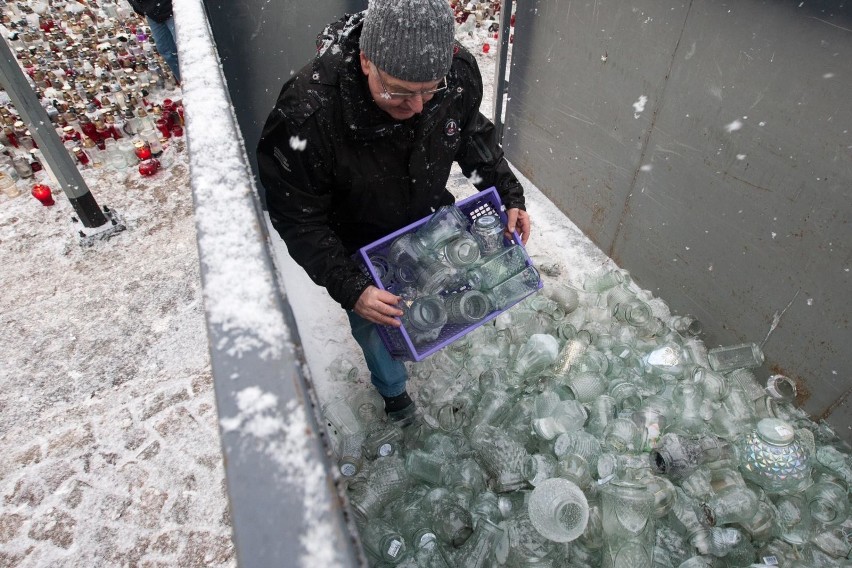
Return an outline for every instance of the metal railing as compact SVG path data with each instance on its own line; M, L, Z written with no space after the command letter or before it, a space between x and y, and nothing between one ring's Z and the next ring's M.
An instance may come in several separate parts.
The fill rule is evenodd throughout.
M190 168L208 335L237 560L241 568L283 566L352 566L364 563L356 533L346 521L336 476L332 474L322 435L315 418L312 390L305 376L298 331L272 262L257 194L202 0L185 0L173 3L182 80Z

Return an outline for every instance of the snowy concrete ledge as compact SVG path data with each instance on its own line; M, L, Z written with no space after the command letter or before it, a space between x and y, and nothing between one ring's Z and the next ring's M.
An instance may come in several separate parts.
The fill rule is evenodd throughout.
M356 564L357 550L341 513L337 493L313 414L299 354L299 340L273 270L250 171L202 1L188 0L174 4L180 58L190 169L207 325L237 558L241 567L284 565L313 566L340 566Z

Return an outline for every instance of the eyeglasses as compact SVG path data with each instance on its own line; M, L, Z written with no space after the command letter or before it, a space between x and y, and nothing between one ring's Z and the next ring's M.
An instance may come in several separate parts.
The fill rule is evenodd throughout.
M423 98L427 98L431 97L437 93L447 89L447 79L445 75L440 84L435 88L422 91L394 92L389 91L383 80L381 71L373 64L373 68L376 70L383 92L383 96L390 98L411 98L416 96L420 96Z

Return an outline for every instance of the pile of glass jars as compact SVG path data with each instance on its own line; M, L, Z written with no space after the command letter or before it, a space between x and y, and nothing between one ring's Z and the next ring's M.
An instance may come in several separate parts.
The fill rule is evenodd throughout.
M609 270L588 278L581 289L554 283L420 363L410 364L411 391L417 397L421 414L417 422L401 430L383 420L381 400L374 394L363 394L353 402L339 399L325 407L325 415L338 448L339 467L367 556L374 566L483 567L735 567L758 566L815 567L852 565L848 491L852 473L848 448L825 423L815 423L794 406L796 382L779 374L758 381L764 354L754 343L707 349L699 337L701 325L694 317L672 315L665 303L638 288L624 270Z
M81 169L105 167L120 170L139 165L142 176L168 164L171 157L168 148L170 140L183 134L183 109L180 101L167 99L176 89L174 77L157 52L147 26L126 4L109 1L85 4L55 0L51 2L0 2L0 7L10 46L72 158ZM0 171L20 184L29 185L34 174L42 170L43 159L29 128L7 101L0 109ZM138 143L144 147L147 158L139 159ZM10 186L5 195L21 194L21 190Z
M438 339L447 324L468 327L481 321L496 310L502 310L518 301L538 288L540 280L537 270L527 264L527 256L521 245L504 243L502 222L497 214L480 215L472 221L456 205L442 207L416 230L399 236L391 243L386 255L374 254L370 256L374 271L387 288L401 296L403 311L402 322L414 345L423 345Z

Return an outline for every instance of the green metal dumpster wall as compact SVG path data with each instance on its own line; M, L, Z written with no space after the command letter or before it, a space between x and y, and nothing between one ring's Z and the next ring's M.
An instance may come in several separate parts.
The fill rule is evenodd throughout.
M801 404L815 417L824 417L849 441L852 421L849 404L852 334L849 327L852 256L852 98L852 3L742 0L738 2L698 0L673 3L659 0L563 2L542 0L518 3L504 142L507 157L609 255L678 312L698 315L706 328L708 346L746 341L762 342L779 314L778 325L765 344L767 363L760 373L780 372L799 380Z
M518 3L503 145L510 160L596 243L646 287L668 301L674 311L698 315L705 325L707 345L764 340L775 321L777 325L764 346L768 361L761 373L781 372L799 380L802 404L814 417L826 417L848 440L852 431L849 311L852 177L852 4L744 0L734 3L701 0L673 3L658 0L565 2L540 0ZM264 121L284 81L314 54L314 37L328 21L366 7L366 1L306 3L251 0L235 3L205 3L250 161Z
M208 17L228 84L228 88L245 142L251 167L256 172L255 150L264 123L276 100L281 87L288 78L308 62L316 53L316 35L329 23L334 21L345 13L354 13L367 8L367 0L324 0L320 2L251 0L241 0L237 2L216 2L205 0ZM263 191L259 183L258 190Z

